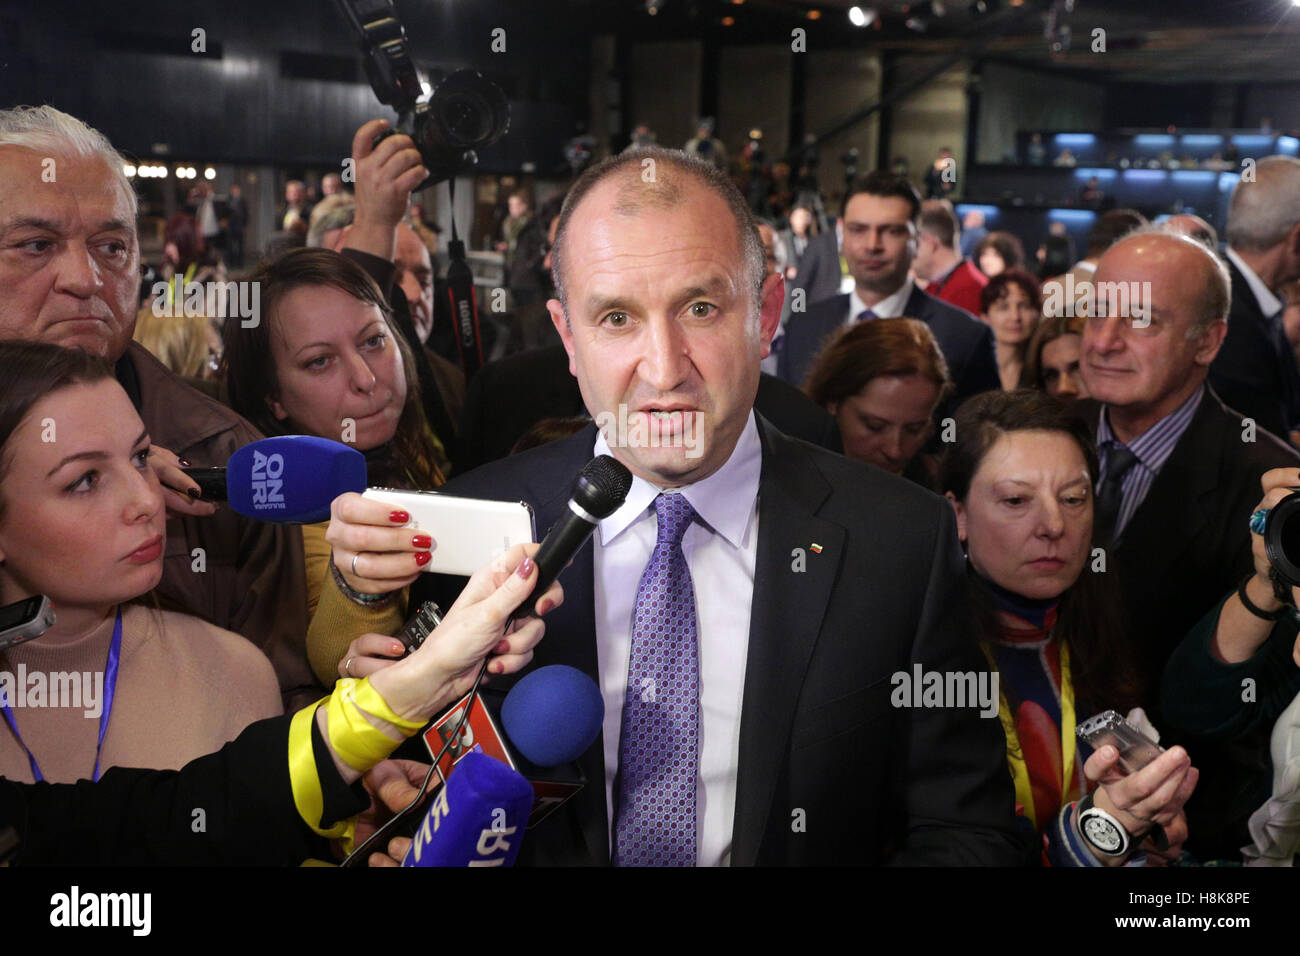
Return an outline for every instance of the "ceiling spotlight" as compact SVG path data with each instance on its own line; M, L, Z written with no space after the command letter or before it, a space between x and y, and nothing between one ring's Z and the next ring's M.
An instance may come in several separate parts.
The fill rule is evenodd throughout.
M210 166L205 168L204 175L205 179L210 180L214 180L217 174L215 168Z
M875 8L869 8L864 9L859 6L854 6L849 9L848 16L851 24L857 27L862 28L871 25L877 18L878 14Z
M947 12L946 7L943 0L932 0L930 6L933 13L936 18L940 18L945 16Z
M646 10L649 16L656 16L662 8L663 0L646 0Z
M155 167L155 173L158 178L167 178L169 173L167 167L160 165Z
M969 5L969 12L971 16L979 16L987 13L988 9L988 5L987 0L970 0Z
M821 18L821 11L817 9L809 9L806 14L807 19L812 20L817 20Z
M734 17L727 16L722 18L721 23L724 27L729 27L734 25L735 21Z
M136 177L137 169L134 165L128 163L123 165L123 169L124 175L128 178Z
M920 17L913 16L908 18L905 22L905 26L909 29L919 33L926 32L927 25L924 19Z

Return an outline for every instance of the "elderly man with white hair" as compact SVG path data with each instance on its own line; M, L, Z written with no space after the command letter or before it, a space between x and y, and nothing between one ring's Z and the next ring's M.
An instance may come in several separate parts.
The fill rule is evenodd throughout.
M1300 159L1273 155L1257 162L1252 182L1244 173L1231 198L1226 233L1228 262L1231 275L1232 301L1227 337L1210 370L1210 380L1226 404L1286 440L1300 423L1300 371L1285 332L1282 316L1284 304L1276 293L1283 285L1300 277Z
M315 685L305 654L306 608L302 542L297 528L252 522L189 496L198 487L179 470L182 461L195 467L224 466L235 449L262 436L230 409L187 385L132 339L140 282L136 197L124 173L122 158L103 135L67 113L45 106L0 110L0 338L37 341L85 350L108 360L148 430L154 450L150 460L163 486L169 515L163 577L155 592L165 608L185 611L250 639L269 655L288 703Z

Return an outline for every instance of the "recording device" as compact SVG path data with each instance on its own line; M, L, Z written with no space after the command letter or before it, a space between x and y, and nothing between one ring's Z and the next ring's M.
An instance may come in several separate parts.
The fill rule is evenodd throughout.
M425 601L417 611L394 637L402 642L408 648L408 653L417 650L432 632L441 624L442 618L441 610L435 601Z
M471 171L477 162L476 150L496 143L509 129L510 109L502 89L473 70L456 70L440 83L422 103L423 87L421 77L410 56L408 38L391 0L337 0L337 5L360 38L366 76L379 101L397 111L398 123L383 135L404 133L412 138L430 175L417 190Z
M423 572L468 576L513 546L535 541L535 524L533 510L525 501L507 502L470 498L435 492L420 492L381 488L367 488L361 496L407 511L411 519L403 528L427 533L435 539L430 561L422 568Z
M1294 606L1290 592L1290 587L1300 587L1300 489L1291 492L1268 511L1263 532L1266 555L1270 563L1270 576L1273 580L1275 593L1278 599L1290 606Z
M43 635L56 621L55 613L46 595L37 595L5 606L0 608L0 652Z
M551 665L534 670L519 681L507 694L490 688L473 695L474 704L464 716L472 695L463 697L425 731L424 740L442 780L454 779L453 771L468 755L485 754L522 773L533 789L534 796L526 826L533 829L581 789L588 782L575 762L599 736L604 716L604 701L594 681L581 671L562 665Z
M255 441L238 449L230 458L226 468L186 468L181 470L200 484L205 499L227 500L231 509L242 516L265 522L296 524L316 523L330 518L331 502L344 492L363 492L368 484L365 457L357 450L339 442L313 436L279 436Z
M379 101L397 111L399 121L377 139L402 132L411 137L430 175L416 190L471 172L477 164L477 150L494 144L509 130L510 109L502 89L472 69L461 69L448 76L422 102L423 82L409 54L407 36L391 0L336 0L339 7L360 38L366 76ZM477 304L463 241L458 238L453 218L452 236L449 242L447 280L457 332L457 343L463 370L470 379L483 363Z
M519 608L517 615L534 614L536 603L594 532L598 522L616 511L623 503L631 486L632 476L629 470L610 455L601 455L588 462L577 477L567 512L549 529L534 558L539 572L538 582L531 595Z
M522 841L522 827L532 803L532 789L524 777L503 762L478 753L471 753L461 761L447 783L434 798L422 824L417 830L402 867L513 866Z
M1114 746L1119 754L1119 765L1128 775L1138 771L1164 752L1162 748L1115 711L1107 710L1087 720L1077 728L1076 733L1079 739L1086 742L1095 750L1106 745Z

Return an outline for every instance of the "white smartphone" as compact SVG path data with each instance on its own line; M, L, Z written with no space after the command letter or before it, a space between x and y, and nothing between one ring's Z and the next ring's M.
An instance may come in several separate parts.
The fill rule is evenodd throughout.
M386 503L409 513L412 521L402 527L429 534L435 542L429 563L422 568L423 572L468 576L515 545L535 541L536 530L533 510L525 501L507 502L457 496L436 492L420 492L368 487L362 497Z

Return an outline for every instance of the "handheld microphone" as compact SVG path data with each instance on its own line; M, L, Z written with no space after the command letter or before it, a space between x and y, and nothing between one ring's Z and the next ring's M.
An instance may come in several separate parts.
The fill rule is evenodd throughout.
M521 828L533 803L532 787L521 774L500 761L478 753L470 753L463 758L444 786L435 796L402 864L409 867L512 866L517 856L522 839Z
M226 468L188 468L183 471L200 483L205 499L225 499L236 513L258 521L291 524L309 524L329 519L332 500L346 492L364 492L367 486L367 469L364 455L345 444L314 436L278 436L255 441L238 449L231 457Z
M574 762L594 743L603 726L604 704L600 690L590 677L573 667L552 665L532 670L504 695L488 688L476 695L467 719L463 719L470 696L462 698L424 733L425 744L434 758L446 748L436 769L445 780L465 757L477 753L491 756L522 773L531 785L535 797L527 825L531 830L585 786L586 778Z
M533 592L516 613L520 615L535 614L536 603L593 533L599 521L609 516L623 504L633 481L628 469L611 456L601 455L591 460L578 475L567 511L549 530L534 557L540 575Z

